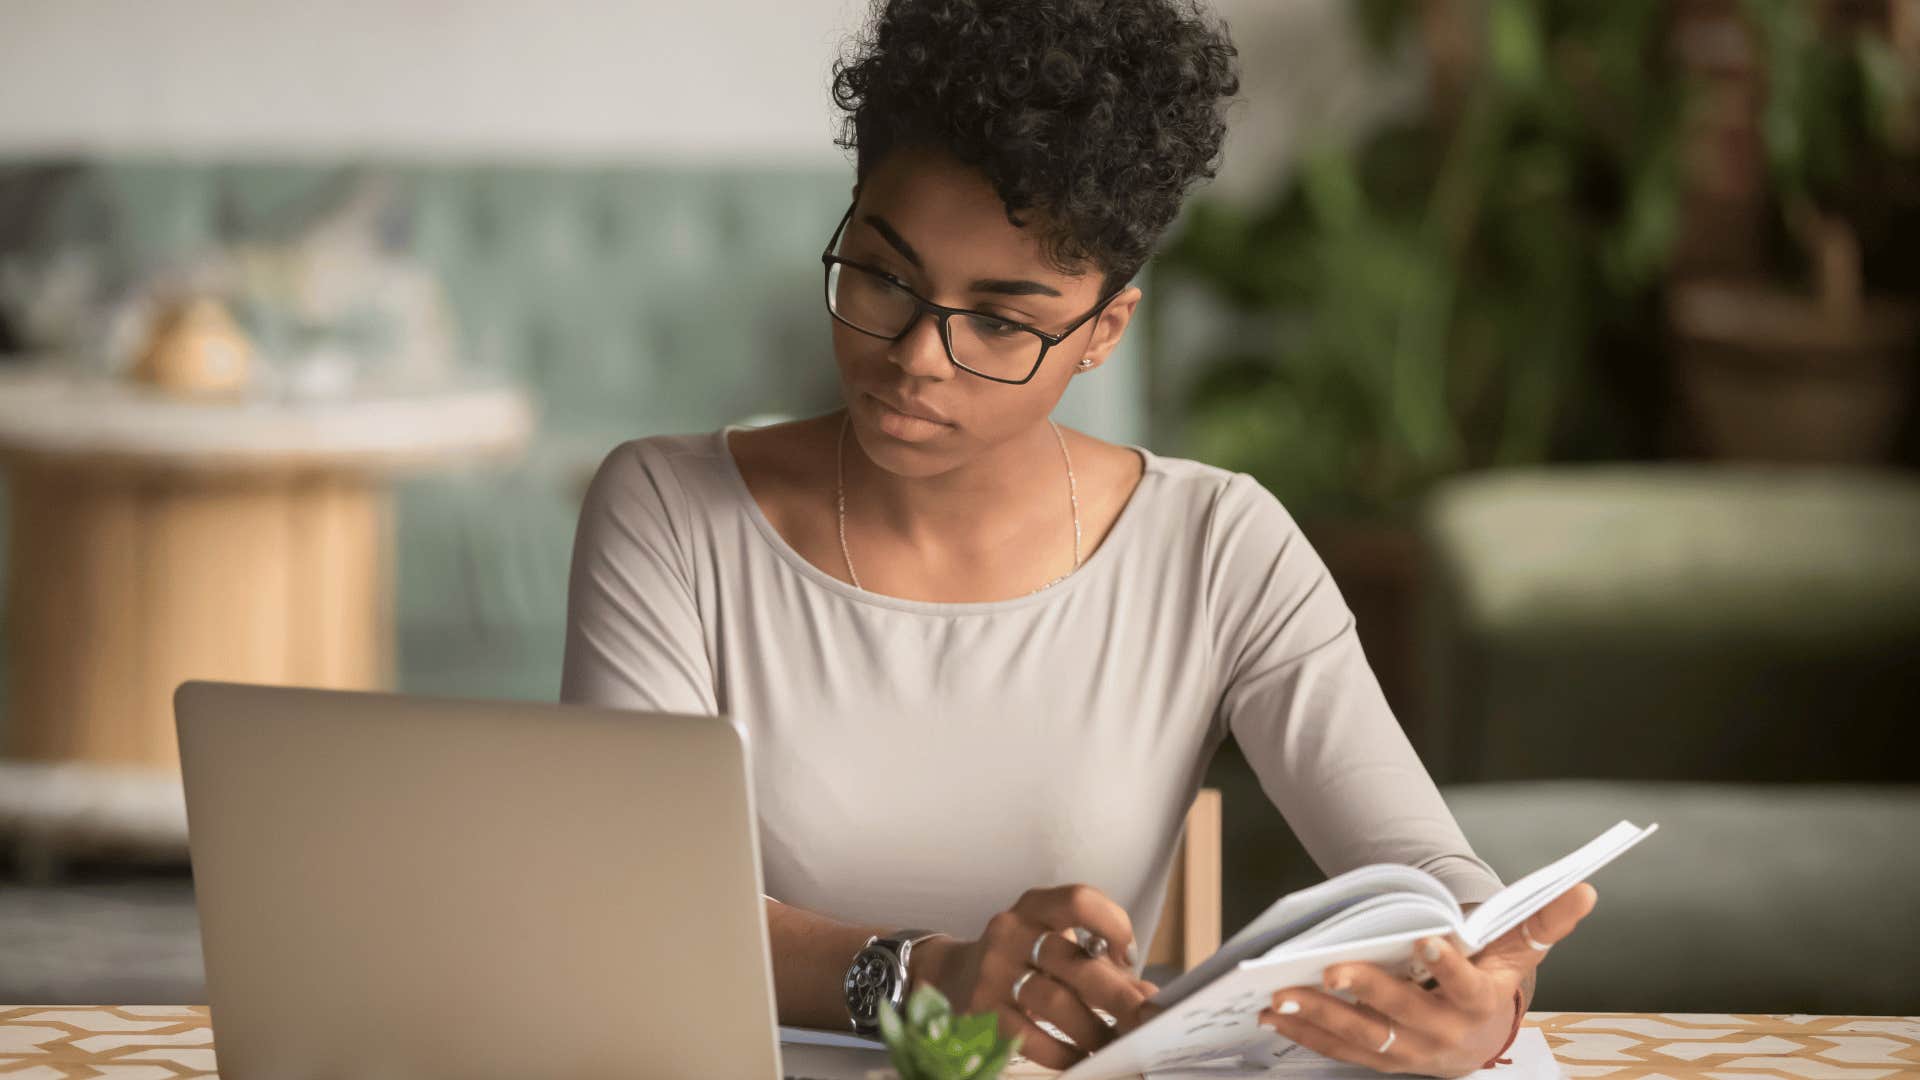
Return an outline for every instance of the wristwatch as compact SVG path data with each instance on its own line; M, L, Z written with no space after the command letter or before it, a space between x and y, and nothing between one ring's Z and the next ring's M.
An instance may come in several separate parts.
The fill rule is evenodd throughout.
M902 1011L908 978L908 965L913 947L929 938L943 935L936 931L907 929L886 937L872 935L854 958L845 976L844 985L845 998L853 1030L858 1034L871 1035L879 1031L879 1010L882 1002L888 1002L897 1012Z

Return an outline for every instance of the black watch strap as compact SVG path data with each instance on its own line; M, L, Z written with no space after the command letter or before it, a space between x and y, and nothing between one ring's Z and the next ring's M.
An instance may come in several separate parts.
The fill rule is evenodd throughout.
M913 948L930 937L943 936L939 931L907 929L884 936L871 936L849 966L844 983L846 1002L853 1031L863 1034L877 1033L880 1003L888 1003L897 1011L903 1010Z

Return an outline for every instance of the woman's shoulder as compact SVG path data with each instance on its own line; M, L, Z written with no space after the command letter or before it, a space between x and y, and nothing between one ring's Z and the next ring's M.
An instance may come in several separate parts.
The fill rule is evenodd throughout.
M780 491L817 488L819 472L831 467L840 428L838 414L829 414L755 427L736 427L727 430L725 439L715 446L722 446L748 487L763 497L760 487Z
M701 465L715 460L721 445L721 432L656 434L629 438L611 448L604 457L600 467L602 471L654 472Z
M626 440L607 452L587 492L588 505L630 513L639 508L674 521L733 516L757 500L770 519L779 522L792 493L816 491L822 457L832 453L832 434L821 417L761 427L730 425L710 432L649 435Z
M1296 528L1293 519L1278 499L1252 475L1193 459L1148 453L1146 474L1155 481L1151 497L1157 503L1156 514L1179 515L1188 524L1205 526L1211 533L1223 526L1236 527L1246 524L1289 532Z
M675 516L725 500L733 490L723 430L713 432L660 434L629 438L606 452L589 484L586 495L587 506L619 511L639 508Z

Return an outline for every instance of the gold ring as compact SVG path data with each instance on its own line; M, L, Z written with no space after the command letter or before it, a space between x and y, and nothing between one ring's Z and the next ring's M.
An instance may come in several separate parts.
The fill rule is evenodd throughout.
M1388 1028L1388 1034L1386 1040L1376 1049L1376 1053L1385 1054L1393 1044L1398 1034L1390 1021Z
M1549 950L1552 946L1551 944L1544 944L1540 943L1534 939L1523 922L1520 927L1520 931L1525 942L1535 951L1544 952Z

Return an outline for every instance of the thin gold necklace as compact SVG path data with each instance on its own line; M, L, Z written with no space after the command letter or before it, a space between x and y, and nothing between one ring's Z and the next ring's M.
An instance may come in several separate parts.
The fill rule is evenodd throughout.
M852 561L846 537L845 522L844 445L850 422L850 413L843 418L836 450L836 498L839 540L849 577L856 588L862 587ZM1063 437L1057 425L1049 418L1048 422L1058 441L1065 462L1074 532L1073 570L1077 572L1082 562L1081 552L1082 530L1077 499L1077 488L1070 455ZM1073 571L1068 572L1047 582L1027 595L1045 590L1066 579Z

